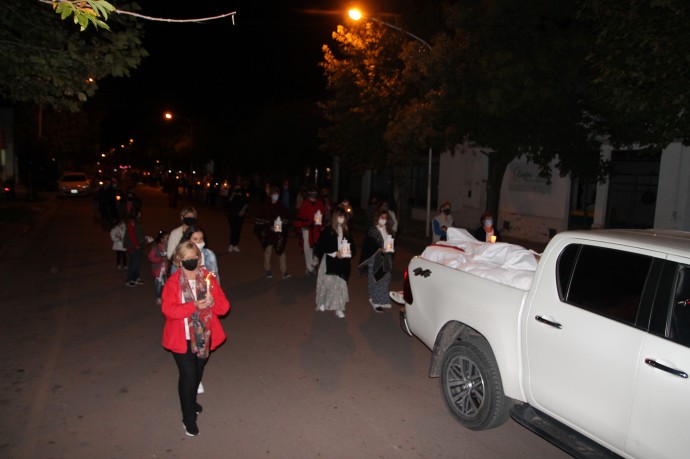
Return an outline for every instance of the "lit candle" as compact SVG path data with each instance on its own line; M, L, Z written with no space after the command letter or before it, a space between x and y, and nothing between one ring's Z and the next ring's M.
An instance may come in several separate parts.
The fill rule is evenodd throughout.
M385 247L386 252L393 252L394 250L394 240L392 236L388 235L386 238Z
M350 246L350 244L345 240L343 240L343 241L340 248L341 256L345 258L347 258L351 257Z
M215 276L215 274L211 272L210 272L206 275L205 279L207 295L210 294L211 286L211 282L210 280L212 276Z
M494 235L493 234L490 238L490 242L493 243L495 243L497 239L498 238Z

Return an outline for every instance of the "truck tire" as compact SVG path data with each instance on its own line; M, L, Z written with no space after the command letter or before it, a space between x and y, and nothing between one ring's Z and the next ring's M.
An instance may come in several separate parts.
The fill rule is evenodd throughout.
M448 348L443 357L440 382L443 396L447 406L452 415L464 426L472 430L486 430L502 425L509 417L510 400L504 395L499 369L489 345L484 341L474 341L470 342L462 341Z

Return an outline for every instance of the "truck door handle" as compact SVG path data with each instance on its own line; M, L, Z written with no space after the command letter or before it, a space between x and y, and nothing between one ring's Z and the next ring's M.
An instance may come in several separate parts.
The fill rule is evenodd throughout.
M645 358L645 363L653 367L672 374L683 378L688 380L688 373L678 370L672 368L662 364L654 360L649 358Z
M424 276L422 277L427 278L431 275L431 271L428 269L424 270L420 267L413 269L413 272L415 276Z
M540 315L536 315L538 316L535 316L535 319L540 322L556 328L558 329L562 329L563 327L561 324L547 319Z

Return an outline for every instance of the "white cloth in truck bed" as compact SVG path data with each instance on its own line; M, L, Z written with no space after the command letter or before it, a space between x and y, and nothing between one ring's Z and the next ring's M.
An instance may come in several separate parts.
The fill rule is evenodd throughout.
M529 290L538 262L537 253L518 245L500 242L492 243L481 242L475 239L467 230L460 228L448 228L447 233L447 241L442 241L427 247L422 254L422 258L482 277L523 290Z

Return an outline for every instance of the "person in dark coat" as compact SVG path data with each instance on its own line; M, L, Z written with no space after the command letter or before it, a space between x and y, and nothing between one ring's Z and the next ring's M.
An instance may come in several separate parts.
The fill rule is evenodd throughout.
M230 244L228 248L228 252L239 252L239 242L242 228L249 204L249 200L247 194L239 183L234 186L233 192L229 199L227 212L230 231Z
M499 232L494 226L494 218L492 213L488 211L483 213L480 217L480 219L482 226L479 227L474 231L473 236L478 240L482 242L497 242L501 240Z
M264 263L265 277L269 279L273 277L271 269L271 256L274 249L279 258L279 263L283 280L292 277L287 270L285 248L288 237L289 221L289 212L279 199L280 195L280 190L276 187L271 187L269 191L269 198L262 204L256 221L254 230L264 250Z
M320 261L317 278L316 297L317 311L335 311L336 318L344 318L345 306L349 299L348 288L347 284L351 269L351 258L355 252L355 248L352 237L346 222L346 211L341 207L337 207L332 212L330 224L323 229L315 248L315 254Z
M368 228L363 245L359 268L361 274L367 273L368 279L368 290L370 303L375 312L380 313L391 307L389 295L389 287L392 274L392 260L393 248L386 245L392 244L393 231L387 210L379 210L375 215L373 226Z

